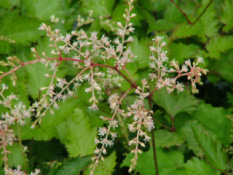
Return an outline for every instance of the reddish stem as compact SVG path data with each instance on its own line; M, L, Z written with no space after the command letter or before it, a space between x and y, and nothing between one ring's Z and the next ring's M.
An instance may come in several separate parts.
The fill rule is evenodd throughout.
M137 88L137 84L132 79L132 81L124 75L121 71L117 69L117 67L110 66L108 65L93 63L91 63L92 66L103 67L104 67L108 68L113 69L119 73L126 81L130 83L131 87L136 88ZM34 64L41 61L41 59L39 58L36 60L35 60L23 63L9 71L10 72L7 72L1 75L0 78L1 79L6 76L17 71L20 68L27 65ZM84 63L84 60L69 58L64 58L60 57L58 58L46 58L49 60L66 61L74 61Z
M171 121L172 125L171 131L174 132L176 131L175 127L174 118L173 116L169 116L171 117Z

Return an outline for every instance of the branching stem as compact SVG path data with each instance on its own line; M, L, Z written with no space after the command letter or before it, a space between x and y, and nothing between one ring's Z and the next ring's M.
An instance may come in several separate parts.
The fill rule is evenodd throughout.
M186 13L173 1L175 0L170 0L178 9L183 15L187 21L189 23L187 24L194 25L195 25L203 15L209 7L213 1L214 0L210 0L206 7L204 9L201 13L196 19L194 22L191 22L188 17Z

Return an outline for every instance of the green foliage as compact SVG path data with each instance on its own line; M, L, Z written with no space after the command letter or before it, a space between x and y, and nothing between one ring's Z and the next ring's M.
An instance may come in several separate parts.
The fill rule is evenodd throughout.
M64 175L62 174L71 175L75 175L79 173L80 173L81 170L87 167L87 166L90 162L91 160L91 156L86 156L88 157L84 157L82 158L78 157L72 160L69 160L61 165L56 172L56 175Z
M31 42L35 42L41 35L41 32L38 31L38 28L41 22L36 19L33 19L28 17L24 17L20 16L18 11L14 11L10 13L9 12L5 14L5 18L3 18L0 22L0 35L6 36L16 41L16 43L24 45L30 45Z
M187 174L190 175L220 175L219 171L218 171L214 169L207 163L204 160L200 159L199 159L195 157L195 158L192 159L187 162L184 167L185 167L186 171Z
M158 164L160 172L161 175L167 175L183 165L184 161L184 157L183 157L182 153L181 153L177 151L164 151L162 148L158 147L157 150L157 156L159 161ZM150 160L153 160L153 152L151 148L150 150L141 154L139 154L138 163L136 166L136 170L142 175L155 174L154 163L154 162ZM123 163L121 166L129 166L131 163L131 161L130 161L133 156L133 154L128 154Z
M231 134L231 128L232 128L231 124L230 119L226 117L229 114L222 108L215 108L210 105L204 104L200 105L199 105L197 110L195 114L194 113L194 118L203 124L204 127L214 132L218 137L221 141L222 143L227 145L231 143L231 138L230 140Z
M100 162L97 167L95 171L95 174L98 175L109 175L113 173L115 165L116 165L116 153L114 152L106 158L104 162ZM85 175L89 175L90 173L90 169L88 169L85 171Z
M195 110L198 102L197 101L192 95L191 96L187 90L186 92L177 94L178 93L169 93L164 89L161 90L159 90L154 94L154 98L153 98L157 104L163 108L169 115L174 117L178 114L184 112L190 113L191 112Z
M174 59L180 62L181 63L183 63L185 59L187 59L195 57L196 54L197 56L197 52L199 48L199 46L192 44L189 45L181 43L175 44L177 43L171 43L173 44L169 44L171 45L169 46L171 50L170 54L170 58L173 59Z
M222 60L215 61L211 63L211 69L210 69L213 73L213 74L209 76L212 78L217 79L217 82L220 78L232 83L233 79L233 71L232 62L233 52L231 49L226 55L222 55ZM215 76L216 74L218 75L217 77Z
M24 164L25 166L24 161L26 162L26 166L27 166L28 160L25 153L22 153L22 149L20 145L21 144L16 143L14 144L13 145L8 147L8 150L12 153L8 155L8 164L11 166L15 166L20 165L25 168L24 166ZM3 164L2 159L3 155L1 153L1 159L0 163Z
M18 0L7 0L3 1L0 1L0 6L1 8L5 8L10 9L15 6L19 6L20 1Z
M179 146L183 144L184 143L184 139L180 133L170 132L166 130L157 130L159 131L155 132L156 145L159 146L164 147Z
M132 34L134 41L126 46L137 56L125 66L137 84L141 84L140 79L147 79L152 71L148 66L150 62L148 58L151 54L149 47L155 42L151 39L159 35L163 36L167 42L166 49L170 60L175 59L181 64L187 59L195 61L196 56L202 56L205 62L202 66L210 71L208 76L203 79L203 86L197 86L201 93L195 96L189 93L187 78L182 77L178 80L186 85L185 92L179 93L175 92L169 93L164 89L156 91L153 95L152 109L156 127L154 131L156 145L159 173L161 175L211 175L232 174L232 143L232 131L233 89L233 0L215 0L207 7L210 0L174 0L181 10L176 7L170 0L136 0L133 11L137 16L131 21L135 27L134 33ZM108 96L115 93L122 97L124 92L130 88L130 84L123 80L120 87L107 88L107 86L101 87L106 93L96 95L103 97L100 101L99 110L94 112L88 109L90 95L84 91L90 86L85 81L74 93L73 97L58 102L59 106L58 111L52 108L54 115L49 110L42 119L41 124L31 129L32 124L36 120L35 116L38 109L36 107L30 119L26 119L26 124L20 127L20 133L16 132L18 127L14 124L10 127L16 136L14 145L6 147L12 152L8 157L8 163L10 167L15 168L21 164L24 171L26 163L28 173L37 168L42 170L42 175L66 175L82 174L89 175L91 170L88 166L93 163L91 158L96 147L95 140L97 136L98 127L106 126L108 122L103 122L98 116L109 117L113 114L109 107ZM86 19L90 11L93 11L93 22L82 26L89 36L91 32L98 31L98 38L103 34L113 40L118 22L126 23L122 15L127 7L126 0L0 0L0 59L6 61L7 57L15 55L23 62L31 61L36 59L30 51L30 47L35 47L41 57L43 51L50 58L55 58L49 46L52 42L38 29L42 23L47 23L54 29L60 29L63 35L77 29L77 16L80 15ZM5 95L15 94L19 100L13 102L14 106L19 102L25 104L27 108L41 97L41 88L49 85L51 77L45 77L45 74L53 75L51 69L40 63L24 66L15 72L18 78L17 86L12 85L11 76L4 77L1 82L8 84L9 88ZM128 131L126 122L132 118L126 120L122 118L118 128L114 130L118 135L113 147L107 147L107 153L104 157L105 161L101 161L96 168L95 175L128 174L125 170L130 167L133 155L129 150L128 140L136 134ZM153 151L151 142L146 144L138 159L134 174L146 175L155 174ZM69 80L76 76L79 70L73 68L73 62L63 61L60 65L57 76ZM127 107L134 103L136 97L133 89L122 102L121 108L127 111ZM23 154L18 140L20 135L23 145L28 146L28 151ZM54 23L49 20L52 15L60 18L59 23ZM1 118L3 112L11 112L0 104ZM149 81L150 91L154 89L155 81ZM8 71L12 68L0 66L0 71ZM149 101L145 99L145 108L149 109ZM101 67L101 72L108 74L107 69ZM73 51L65 57L70 58L74 56ZM187 20L181 11L185 13L191 24ZM130 79L126 71L121 72ZM174 123L175 132L170 131ZM4 170L0 168L0 174L4 174ZM216 99L222 99L221 102L216 103ZM200 16L195 25L194 21ZM55 92L61 91L58 87ZM172 124L171 117L175 118ZM58 47L63 43L58 42ZM169 71L170 65L166 65ZM3 155L1 154L1 165Z
M199 146L202 150L204 154L204 157L208 163L209 163L216 169L222 171L220 172L225 172L229 166L228 159L227 161L227 156L221 145L218 141L206 134L204 129L203 128L192 125L192 129L194 134L194 136L197 141Z
M213 38L207 43L206 48L207 49L209 53L208 52L208 56L212 58L219 59L221 53L233 48L232 43L233 45L233 36L216 36Z
M94 16L96 17L100 16L104 16L106 17L110 16L113 8L113 6L115 2L115 0L110 1L106 0L98 0L94 1L90 0L86 0L88 1L85 1L83 5L83 9L82 10L88 11L92 10L94 12ZM96 10L93 10L94 9Z
M39 19L40 20L46 20L48 21L52 15L55 15L56 17L60 17L60 18L64 16L64 10L63 12L64 6L63 8L62 4L63 6L62 1L68 1L66 0L59 1L53 0L32 0L34 1L28 0L22 0L22 4L23 4L25 8L25 12L27 16Z
M232 29L233 25L232 18L233 20L233 14L232 9L233 7L232 0L226 0L222 5L222 12L220 21L223 23L224 23L225 27L224 25L223 30L224 32L228 32Z
M76 109L73 115L70 116L72 117L65 120L67 121L60 123L57 127L58 134L60 139L65 145L70 156L72 157L83 156L88 155L93 153L95 148L94 140L96 136L96 128L91 126L88 117L84 115L82 111L80 109Z

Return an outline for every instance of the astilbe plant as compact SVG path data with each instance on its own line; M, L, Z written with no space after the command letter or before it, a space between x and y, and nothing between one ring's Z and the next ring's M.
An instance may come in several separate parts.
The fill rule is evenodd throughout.
M118 22L118 28L115 40L110 40L107 36L103 35L99 38L97 32L87 33L81 28L83 24L87 24L93 21L90 15L87 21L79 16L80 26L80 30L74 31L63 36L59 29L52 30L51 27L43 23L39 28L39 30L45 31L51 42L50 46L52 49L53 58L47 56L45 52L39 54L35 48L30 49L34 54L35 59L28 62L23 62L15 56L7 57L8 62L1 61L1 66L12 67L11 71L3 72L0 76L0 80L6 76L10 75L14 86L17 81L16 71L24 66L41 62L53 72L51 75L47 74L45 76L51 79L50 83L48 87L41 87L41 98L33 103L29 109L21 102L17 102L17 97L13 94L6 96L4 94L7 89L7 85L2 84L0 93L1 99L0 104L9 109L7 113L2 113L0 124L0 134L1 136L0 145L2 149L3 159L6 174L26 174L26 172L21 171L19 167L13 171L9 166L7 162L9 152L6 147L14 142L19 142L23 151L27 150L21 143L20 133L17 138L13 133L11 127L14 123L18 127L28 122L33 115L35 119L32 128L41 123L41 119L49 111L54 114L54 110L59 110L59 102L67 99L73 96L75 90L84 82L88 82L89 86L84 91L91 94L89 109L94 111L98 110L98 104L102 97L103 90L107 85L111 88L120 86L122 81L126 81L130 84L130 88L121 95L114 93L106 92L109 97L108 101L112 112L112 116L100 116L104 121L108 122L108 126L98 128L98 136L95 141L97 145L94 153L91 174L93 174L100 160L104 160L104 156L107 152L107 147L111 147L114 143L117 133L113 131L119 124L117 115L125 119L130 117L132 122L128 124L128 130L133 133L135 137L131 138L128 143L134 155L129 172L135 168L138 158L138 154L142 152L141 148L145 147L145 143L151 139L149 132L154 130L152 100L153 94L159 89L166 88L169 93L175 90L181 93L184 89L184 85L177 80L185 75L191 83L193 93L197 93L196 83L201 84L201 75L207 73L206 69L197 66L204 61L198 56L196 62L192 62L188 59L181 67L178 62L174 60L170 62L164 49L166 44L161 36L156 36L150 49L151 53L149 66L151 71L147 78L136 82L127 70L126 65L134 61L135 56L127 44L134 41L131 35L135 29L131 20L137 15L131 13L133 9L133 0L128 0L128 7L123 15L125 19L125 24ZM73 67L78 73L70 80L65 79L58 76L60 66L63 61L69 61L73 62ZM133 104L131 104L125 109L121 108L122 102L129 93L133 93L137 96ZM65 56L74 51L76 55L70 58ZM59 20L52 16L52 22L58 22ZM114 63L108 65L108 60L114 60ZM147 99L149 102L150 109L146 108ZM100 70L103 69L108 69L107 74ZM34 174L39 174L40 170L36 170ZM149 81L151 82L149 87Z

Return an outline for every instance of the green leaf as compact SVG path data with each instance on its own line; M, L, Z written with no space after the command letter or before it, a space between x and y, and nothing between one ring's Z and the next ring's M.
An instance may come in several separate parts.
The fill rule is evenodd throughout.
M81 11L87 12L91 10L94 12L93 15L95 17L97 17L102 16L107 17L111 16L112 11L114 6L115 0L110 0L112 1L106 0L94 0L96 1L91 0L87 0L83 3Z
M22 0L22 4L24 5L26 13L26 15L31 17L36 18L40 20L50 20L50 18L53 14L54 15L57 17L63 17L64 15L63 7L61 6L61 2L56 0Z
M199 146L202 150L204 154L204 157L207 161L209 163L214 167L222 172L224 172L229 166L227 157L226 153L223 149L221 143L220 143L215 139L209 135L205 132L204 128L201 127L193 124L192 127L192 128L194 135L195 138L198 143Z
M94 150L96 146L94 143L95 138L97 134L97 130L96 127L91 126L89 121L88 116L85 116L81 109L77 108L72 116L72 118L67 118L67 120L57 126L57 129L59 137L65 145L69 154L71 157L84 156L91 154L93 154Z
M174 39L183 38L187 38L193 36L197 36L199 31L198 32L198 28L195 26L184 23L182 23L178 25L177 26L173 31L171 37L171 39L176 40Z
M20 0L2 0L4 1L0 1L0 7L10 9L14 7L14 6L18 6L20 4Z
M23 170L25 168L24 165L24 157L25 159L26 167L28 163L28 159L26 154L21 152L23 151L22 150L20 144L16 143L15 142L12 146L8 146L7 149L9 152L10 150L10 154L8 154L7 159L8 157L8 162L9 166L13 166L18 167L16 166L21 165ZM0 158L0 162L2 165L3 161L2 160L3 154L1 154Z
M205 42L207 41L207 37L212 37L218 34L218 21L216 15L216 14L213 3L212 3L201 17L196 24L192 25L184 23L182 23L176 27L173 31L171 38L174 40L174 39L191 37L192 36L198 36L198 37L201 42ZM205 0L202 2L201 8L198 9L198 14L197 16L201 13L206 6L209 1Z
M197 120L206 128L214 132L218 137L221 141L222 143L227 145L231 143L231 137L230 139L231 132L232 131L230 131L232 127L231 124L230 119L226 117L229 114L222 108L217 108L207 104L201 104L203 105L199 105L197 110L196 111L193 115L193 118Z
M166 151L166 152L161 148L158 147L156 150L157 150L157 155L159 170L159 174L164 175L169 175L169 173L171 173L179 167L181 167L183 164L184 159L182 153L177 151ZM139 172L140 172L140 175L150 175L155 174L155 170L153 156L153 152L152 147L149 151L141 153L138 156L137 164L135 169ZM131 164L131 159L133 158L133 154L131 153L129 154L128 154L121 165L121 167L128 166L128 168Z
M195 24L198 29L198 35L201 40L201 41L205 42L207 41L207 37L212 37L216 35L217 35L218 31L218 20L216 15L216 11L214 5L214 3L212 3L201 17L197 23ZM202 3L201 8L198 9L198 13L201 14L209 2L208 0L203 0Z
M187 112L188 113L193 112L196 108L198 102L197 101L188 91L182 92L184 93L179 93L177 94L176 92L170 93L167 92L166 89L163 89L156 91L153 97L154 101L166 111L169 115L174 117L178 114L183 112Z
M203 152L201 148L199 147L197 142L195 138L194 137L193 131L191 127L192 124L196 124L198 122L196 121L190 121L186 123L181 129L181 131L183 135L185 138L186 143L188 148L194 152L194 154L200 157L202 157L203 156Z
M222 10L221 14L220 21L225 24L224 29L223 27L223 31L228 32L233 28L233 10L232 12L233 6L233 1L231 0L225 0L225 1L222 5Z
M81 103L79 99L71 98L69 100L68 98L65 102L61 101L59 104L59 108L58 110L54 110L54 114L52 114L48 111L44 117L43 116L42 121L40 127L44 129L48 128L52 128L55 127L66 120L68 116L69 118L72 117L74 111L77 106Z
M167 6L170 2L170 0L151 0L154 5L154 11L159 12L160 12L166 9Z
M159 19L154 23L153 28L154 29L157 31L163 30L162 31L164 30L167 31L167 30L171 30L177 26L176 24L170 21L168 21L164 19Z
M207 43L206 48L207 49L209 53L208 54L209 57L216 59L220 59L220 54L227 51L228 50L233 48L233 37L232 35L228 36L219 36L219 35L215 37L210 39L211 40Z
M103 160L105 161L100 161L97 166L95 170L94 175L112 175L113 171L114 173L114 168L116 165L116 153L114 152L112 153L110 153L112 154ZM91 168L89 168L85 170L84 174L86 175L90 175Z
M232 64L233 50L229 51L226 55L222 55L221 59L217 61L212 61L211 64L212 64L210 68L210 72L214 72L213 73L209 75L212 76L216 76L220 78L224 79L231 83L233 80L233 68Z
M186 20L182 14L179 10L174 4L170 3L169 3L165 11L164 12L164 19L168 21L173 22L177 24L183 22L187 21Z
M214 169L208 164L203 160L197 159L199 158L194 157L185 164L185 167L187 171L187 175L220 175L220 172Z
M48 67L47 67L43 64L39 62L33 65L28 66L25 68L28 75L27 85L27 89L30 95L35 99L39 97L39 93L41 88L44 87L48 87L51 80L51 77L46 77L45 74L47 74L51 75L51 72Z
M144 38L139 41L136 36L135 38L134 36L134 40L130 45L131 48L133 53L135 54L135 58L133 60L138 63L137 68L143 68L148 67L149 63L149 59L148 59L150 55L149 46L149 42L148 38Z
M159 146L164 147L179 146L184 143L184 139L181 134L180 134L176 132L171 132L167 130L156 130L155 133L156 145Z
M186 45L188 44L178 43L173 43L169 45L170 50L171 48L170 57L171 59L175 59L176 60L180 62L178 63L183 63L185 59L192 58L196 56L197 55L197 51L199 48L199 46L192 44Z
M65 175L63 174L70 175L76 175L80 173L80 171L87 167L88 165L91 161L91 156L87 156L82 158L80 157L78 157L74 159L66 161L66 162L61 165L61 167L59 167L56 173L56 175Z
M8 37L16 41L16 43L25 45L29 45L30 43L35 41L40 37L42 33L38 29L39 25L40 27L40 22L36 19L32 19L27 17L23 17L18 15L18 11L13 11L13 12L5 14L5 17L1 20L0 21L0 36L3 35Z

